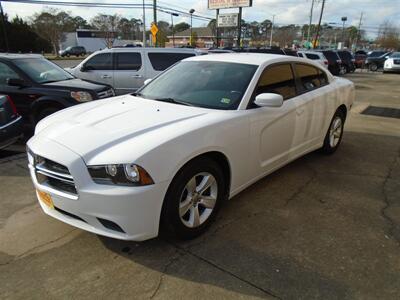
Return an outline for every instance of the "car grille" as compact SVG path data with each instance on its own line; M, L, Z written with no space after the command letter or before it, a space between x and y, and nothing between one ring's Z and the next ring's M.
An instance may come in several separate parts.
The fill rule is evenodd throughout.
M97 93L99 99L107 98L110 97L115 96L115 94L113 90L114 89L111 89L103 91Z
M75 185L74 180L69 171L67 167L48 159L37 155L33 155L30 152L34 159L34 166L36 179L39 184L44 184L56 190L76 196L78 195Z

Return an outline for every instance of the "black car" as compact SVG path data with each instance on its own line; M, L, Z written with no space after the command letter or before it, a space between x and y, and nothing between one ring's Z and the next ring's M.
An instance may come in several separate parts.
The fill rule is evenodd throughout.
M356 67L354 63L355 61L352 54L348 51L344 50L338 50L337 53L340 58L342 62L342 65L346 68L346 72L349 73L351 73L355 71Z
M114 90L109 86L78 79L55 64L49 61L40 55L28 54L0 54L0 94L5 94L10 96L13 100L19 113L21 114L25 121L35 124L43 118L61 109L84 102L109 97L114 95Z
M17 112L17 110L11 98L7 95L0 95L0 150L12 144L22 137L22 118Z
M383 68L384 64L386 60L390 55L391 53L389 52L385 52L379 56L368 56L365 62L366 67L371 71L373 71L374 72L379 70L377 69Z
M86 53L86 49L82 46L75 46L71 47L67 47L65 50L61 50L59 54L60 54L61 57L66 57L75 56L79 57L80 56L85 56L87 52Z
M336 52L331 50L323 50L320 52L322 52L328 61L328 68L331 73L336 76L345 73L345 69L343 65L342 66L342 61Z

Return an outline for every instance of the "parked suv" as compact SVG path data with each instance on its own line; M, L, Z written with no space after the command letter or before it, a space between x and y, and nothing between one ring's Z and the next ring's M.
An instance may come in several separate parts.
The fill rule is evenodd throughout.
M69 47L64 50L61 50L59 53L61 57L68 57L73 55L78 57L81 56L85 56L86 54L86 49L82 46L72 46L74 47Z
M344 74L346 71L343 65L342 66L342 61L336 52L331 50L323 50L321 51L327 59L328 61L328 68L329 70L332 74L337 76L338 75Z
M86 81L76 78L55 64L49 61L40 55L28 54L0 54L0 94L5 94L10 96L13 100L18 111L26 121L32 121L35 123L41 119L61 109L77 104L101 98L109 97L114 95L113 89L109 86Z
M300 51L298 51L298 56L301 57L310 59L315 61L322 65L324 68L328 68L328 60L327 60L322 52L312 51L306 50L302 51L304 50Z
M179 48L148 48L138 47L136 48L117 48L107 49L96 52L87 58L75 67L65 69L70 73L79 78L107 84L113 86L117 94L125 94L134 92L143 85L145 80L153 78L166 69L181 60L193 56L200 55L203 53L195 49Z
M349 73L350 73L354 72L356 68L354 63L355 61L354 57L353 56L349 51L343 50L338 50L337 52L342 62L342 65L346 68L346 72Z
M389 58L391 54L390 52L386 52L379 56L368 56L365 62L365 64L369 70L375 72L384 67L384 64L387 58Z

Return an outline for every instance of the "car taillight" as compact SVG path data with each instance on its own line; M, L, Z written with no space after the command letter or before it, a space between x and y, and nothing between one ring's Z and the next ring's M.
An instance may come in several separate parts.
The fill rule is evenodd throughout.
M16 116L17 113L18 115L16 107L10 96L7 95L6 97L8 102L9 102L10 105L13 111L13 112Z

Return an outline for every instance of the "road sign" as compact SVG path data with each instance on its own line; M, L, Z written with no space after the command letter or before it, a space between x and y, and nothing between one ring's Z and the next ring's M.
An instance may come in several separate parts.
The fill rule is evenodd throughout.
M238 14L236 13L229 13L225 14L220 14L218 15L218 19L217 26L220 27L237 27L238 25Z
M155 37L159 30L158 29L157 25L154 23L153 23L150 30L153 36Z
M208 9L223 9L230 8L247 7L251 7L252 5L252 0L208 0Z

